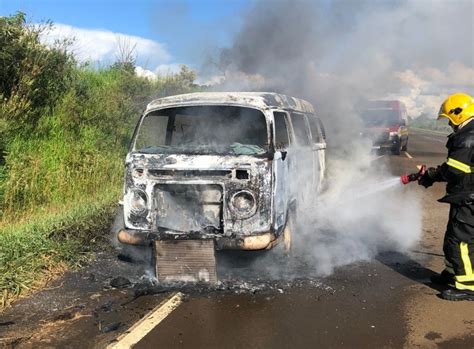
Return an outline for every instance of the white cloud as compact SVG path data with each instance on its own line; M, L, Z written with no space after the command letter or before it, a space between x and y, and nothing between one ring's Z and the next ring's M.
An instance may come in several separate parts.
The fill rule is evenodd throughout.
M136 66L135 71L138 76L154 79L159 75L168 75L178 73L182 64L178 63L172 61L172 56L167 50L164 44L151 40L142 37L113 32L108 30L79 28L64 24L55 24L53 28L43 33L41 38L44 43L52 45L58 40L70 39L74 40L70 49L79 62L92 62L93 64L106 65L112 63L117 60L119 48L124 47L134 48L134 53L136 57Z
M135 48L135 53L137 60L137 64L143 66L157 68L164 64L170 64L172 57L163 44L158 42L137 36L130 35L99 29L89 29L79 28L63 24L55 24L53 28L42 35L42 40L47 44L53 44L56 40L69 39L75 39L71 49L76 58L81 62L88 62L108 64L116 61L119 45L123 44Z
M170 64L161 64L156 67L152 72L152 70L146 69L140 66L136 66L135 71L136 75L140 77L145 77L152 80L157 78L159 76L165 76L174 74L179 73L179 72L181 68L182 64L174 63Z
M431 67L422 68L417 70L410 70L394 73L395 77L399 79L402 84L399 94L394 94L393 96L403 101L406 105L411 116L416 117L424 113L435 116L441 103L446 96L455 92L465 92L470 93L474 92L474 69L458 61L452 61L444 71L437 68Z

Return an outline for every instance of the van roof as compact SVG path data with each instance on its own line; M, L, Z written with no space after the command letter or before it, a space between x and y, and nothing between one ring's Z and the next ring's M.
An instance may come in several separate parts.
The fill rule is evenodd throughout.
M259 109L277 108L287 110L291 110L301 112L310 113L314 112L313 106L308 102L304 100L280 94L267 92L201 92L197 93L184 94L166 97L154 100L147 105L146 112L170 107L198 105L230 105L248 107Z

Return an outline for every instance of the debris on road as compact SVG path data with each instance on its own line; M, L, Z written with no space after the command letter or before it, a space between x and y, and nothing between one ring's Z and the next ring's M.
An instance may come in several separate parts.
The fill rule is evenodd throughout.
M102 333L107 333L118 330L121 326L122 324L123 323L119 322L112 323L104 326L103 327L101 322L99 322L99 331Z
M115 278L113 278L110 282L110 286L114 288L119 288L117 289L125 288L129 287L131 284L130 280L124 277L120 276L119 276Z

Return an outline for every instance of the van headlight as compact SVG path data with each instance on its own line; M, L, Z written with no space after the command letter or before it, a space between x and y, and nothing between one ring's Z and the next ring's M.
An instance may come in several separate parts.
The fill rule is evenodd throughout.
M247 218L255 214L256 210L256 200L254 195L251 191L243 190L237 192L232 195L230 202L230 206L233 212L240 218Z
M147 210L147 196L145 192L143 190L135 188L136 189L131 189L128 195L128 202L130 209L131 212L136 215L143 215Z

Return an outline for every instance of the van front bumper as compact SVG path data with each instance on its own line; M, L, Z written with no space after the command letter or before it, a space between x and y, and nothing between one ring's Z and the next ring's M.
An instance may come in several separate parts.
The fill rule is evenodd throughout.
M186 233L178 233L164 230L157 232L123 229L118 232L117 237L118 241L124 244L146 246L151 245L152 241L163 240L214 240L216 250L261 250L270 249L280 241L275 234L271 232L266 232L253 235L237 236L222 236L221 234L196 232Z
M400 144L401 140L400 136L396 135L391 135L387 137L381 137L378 139L373 141L373 145L372 148L374 149L391 148L395 147Z

